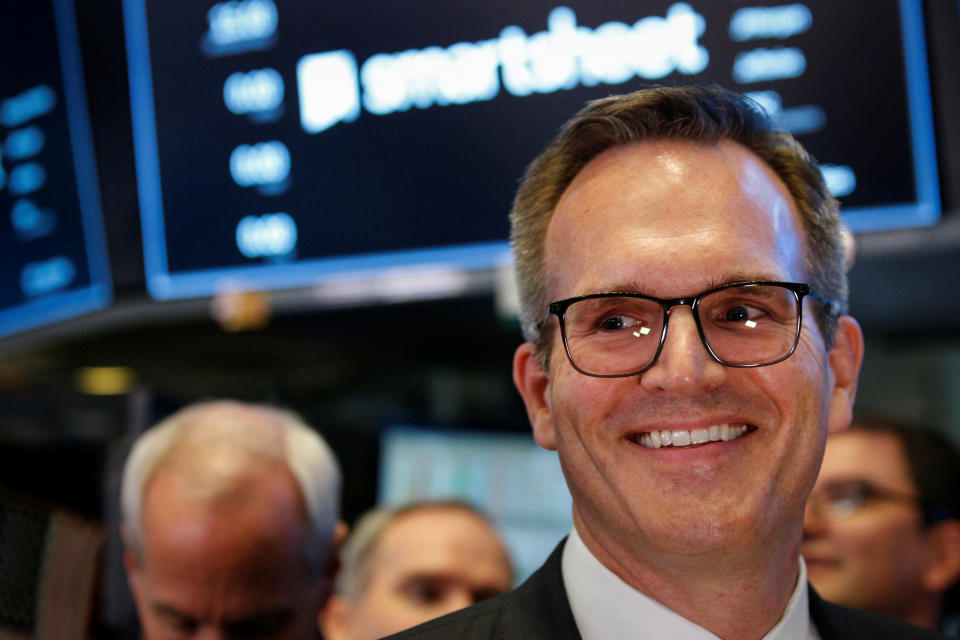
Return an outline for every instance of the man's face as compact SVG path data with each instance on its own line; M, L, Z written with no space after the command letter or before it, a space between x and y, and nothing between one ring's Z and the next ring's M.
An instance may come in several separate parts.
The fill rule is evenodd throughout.
M317 614L322 603L322 582L306 570L304 514L299 491L291 474L283 468L271 467L272 471L257 477L245 492L229 498L212 510L185 493L172 477L160 470L147 486L142 511L144 546L141 563L128 552L126 562L145 640L220 639L258 639L311 640L317 637Z
M333 596L330 604L337 610L325 616L324 636L331 640L373 640L455 611L509 590L511 586L512 572L507 554L494 531L483 519L465 510L452 508L432 508L417 511L401 516L384 531L373 552L367 585L357 601L349 602L342 596Z
M564 353L555 318L543 329L553 334L548 375L531 359L529 343L518 350L514 373L540 446L557 451L574 500L574 518L579 533L593 550L606 558L637 558L698 563L699 554L720 551L751 553L773 542L793 548L799 544L804 500L814 482L828 428L845 429L860 352L854 350L844 358L847 339L839 340L839 357L828 356L807 300L801 341L790 359L763 368L733 369L712 361L701 342L689 307L673 307L665 344L657 363L641 375L623 378L592 378L574 371ZM710 147L678 141L655 141L611 149L591 161L567 189L557 207L546 237L546 270L552 300L596 292L635 291L663 298L694 295L724 283L747 280L804 281L804 250L796 209L784 185L765 164L741 146L728 142ZM746 433L733 441L654 449L637 444L638 435L654 430L688 431L723 424L746 427ZM855 343L860 334L851 318L843 322Z
M829 437L820 474L806 512L803 550L811 583L824 598L849 606L906 618L927 591L923 584L924 572L931 547L918 504L905 497L917 495L898 439L890 433L854 431ZM876 496L867 498L858 509L855 504L845 504L836 489L849 483L861 483L876 490Z

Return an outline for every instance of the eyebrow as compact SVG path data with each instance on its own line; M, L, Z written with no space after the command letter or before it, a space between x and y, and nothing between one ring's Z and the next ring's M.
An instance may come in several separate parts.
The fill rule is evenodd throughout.
M247 616L237 619L224 621L222 626L228 629L236 629L252 625L263 624L281 624L293 617L293 611L290 607L281 606L276 608L255 612ZM191 614L185 612L172 605L161 602L153 602L152 607L158 614L187 621L191 623L199 623L198 619Z
M161 602L153 602L152 607L156 613L188 619L194 619L192 615L182 611L171 605Z
M740 272L721 276L712 275L697 292L690 294L691 295L738 282L771 281L783 281L782 277L772 275L768 273L750 272ZM623 281L616 284L611 288L598 289L594 292L608 292L641 293L652 295L645 291L643 286L639 286L638 281L634 280L629 282Z

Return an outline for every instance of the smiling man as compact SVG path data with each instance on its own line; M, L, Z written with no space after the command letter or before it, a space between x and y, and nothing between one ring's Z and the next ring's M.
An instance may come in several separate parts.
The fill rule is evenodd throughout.
M532 163L515 199L511 223L526 342L515 352L514 377L540 446L557 451L573 500L574 529L538 572L513 592L422 626L398 637L450 638L739 639L923 638L924 630L825 604L808 588L800 550L805 500L813 487L828 433L843 431L849 424L863 348L860 326L846 314L846 283L841 223L817 165L788 134L773 131L767 118L744 97L715 88L680 87L647 90L593 102L565 126L556 140Z
M231 639L312 640L318 638L318 615L329 593L337 543L345 534L345 525L338 523L340 476L335 457L317 433L291 413L268 407L228 401L195 404L178 412L139 437L125 464L122 488L123 531L126 568L145 640Z

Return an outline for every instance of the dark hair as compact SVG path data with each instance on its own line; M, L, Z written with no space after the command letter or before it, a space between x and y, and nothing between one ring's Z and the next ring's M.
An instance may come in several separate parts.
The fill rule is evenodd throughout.
M771 121L758 105L744 96L718 87L685 86L647 89L591 102L564 126L555 140L529 167L517 193L511 213L511 232L521 304L521 317L525 338L533 343L542 366L546 367L550 345L538 329L549 304L549 281L544 262L546 232L559 199L578 173L594 158L609 148L650 140L676 139L711 145L728 140L741 144L769 165L786 186L797 207L806 239L805 270L817 294L836 303L839 311L846 312L847 286L842 234L837 201L829 194L817 163L788 132L774 130ZM837 319L828 309L818 306L817 321L829 350Z
M960 519L960 454L952 441L944 434L931 428L899 421L868 416L858 416L851 425L850 430L880 433L888 433L896 438L901 445L910 474L921 500L927 525L946 519Z

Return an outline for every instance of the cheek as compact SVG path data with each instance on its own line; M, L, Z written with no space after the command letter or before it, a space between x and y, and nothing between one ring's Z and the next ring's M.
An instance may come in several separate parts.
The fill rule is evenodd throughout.
M885 562L891 562L896 565L903 564L917 543L912 540L912 529L904 522L895 521L865 520L860 522L850 522L844 527L839 528L835 535L835 543L847 554L866 568L875 568Z
M631 385L637 385L640 377L620 378L600 378L583 375L564 363L563 369L559 372L555 369L548 400L556 426L567 425L579 431L586 425L598 425L612 418L619 411L624 411L635 405L637 398L631 398L629 393ZM640 388L632 388L635 394L641 393Z
M822 451L827 434L831 380L822 347L801 342L796 351L788 360L771 366L744 371L746 375L755 375L753 379L756 386L775 407L779 415L778 421L785 427L793 430L793 437L805 440Z
M384 625L399 625L411 620L416 620L417 616L421 615L421 606L400 588L390 585L386 585L371 597L367 598L364 602L364 615L372 619L384 620Z
M871 528L860 523L847 523L843 526L837 527L833 538L835 543L849 558L859 561L866 558L869 563L876 562L877 547L883 548L871 533Z

